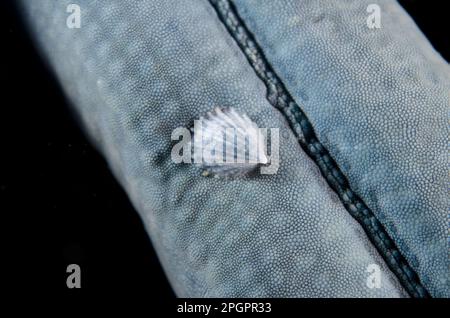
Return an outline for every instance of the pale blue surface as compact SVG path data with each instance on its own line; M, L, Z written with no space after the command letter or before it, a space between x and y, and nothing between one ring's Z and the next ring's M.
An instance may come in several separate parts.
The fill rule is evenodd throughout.
M380 220L430 292L435 296L450 297L450 276L447 217L449 212L448 178L448 114L450 103L450 67L433 49L404 11L395 2L387 0L377 1L381 11L381 29L369 29L366 24L366 7L374 1L275 1L235 0L236 7L288 89L309 117L321 142L329 151L349 180L353 190L357 192ZM270 23L273 16L278 16L277 23Z
M172 285L179 296L366 297L406 297L405 292L367 238L361 227L349 214L323 179L314 163L305 155L281 114L268 103L264 86L207 1L77 1L82 11L82 28L68 30L66 6L73 1L38 0L22 2L33 35L69 98L80 115L87 131L104 155L141 216ZM441 142L442 135L447 133L442 124L446 119L444 87L448 87L448 66L430 49L410 22L389 26L389 18L403 21L405 13L396 9L385 20L384 32L407 34L420 39L416 49L421 53L421 60L399 40L395 47L405 56L414 56L407 63L431 63L433 77L426 72L427 66L413 69L419 74L394 73L396 54L383 54L377 46L365 50L364 63L382 61L388 81L396 92L390 94L389 87L372 85L357 77L340 78L352 70L351 56L335 33L315 32L311 26L303 32L286 29L284 6L269 7L272 2L266 1L259 9L247 2L242 4L243 16L258 33L267 56L295 97L301 98L300 91L309 96L308 105L298 100L315 126L319 138L327 145L368 204L398 231L393 234L435 295L448 295L448 284L441 284L449 269L440 267L447 259L448 247L444 245L448 203L440 187L447 177ZM280 127L280 167L277 174L234 180L204 178L196 165L175 165L170 158L172 129L185 125L217 106L230 106L245 113L261 127ZM368 289L366 267L373 262L382 267L382 289ZM324 49L305 54L296 47L309 38L313 44L315 37L325 37ZM412 187L410 180L427 185L428 192ZM408 103L407 113L396 121L395 116ZM365 37L352 36L356 45L363 46ZM393 192L402 194L400 203L393 205ZM409 88L418 88L419 103L413 94L408 96ZM406 138L403 131L416 135L424 133L423 138ZM349 12L335 13L340 8L326 7L335 17ZM356 105L361 105L361 112L372 115L363 121ZM270 43L272 35L287 43ZM257 10L267 10L269 22ZM379 185L384 183L392 192L381 190ZM413 76L414 86L408 86L409 76ZM430 185L430 178L437 178L436 185ZM428 80L436 84L427 90ZM427 122L430 130L421 131ZM305 26L314 23L305 18ZM373 101L363 96L377 97ZM391 208L383 211L385 203ZM387 113L396 107L394 114Z

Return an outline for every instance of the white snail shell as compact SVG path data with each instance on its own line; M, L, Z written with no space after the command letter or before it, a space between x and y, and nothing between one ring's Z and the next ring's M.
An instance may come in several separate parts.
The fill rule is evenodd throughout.
M263 133L258 127L247 115L238 113L234 108L215 108L214 110L201 117L194 126L194 143L202 147L202 155L201 164L204 169L203 176L210 175L226 177L243 176L253 171L260 165L268 164L269 160L266 154L265 138Z

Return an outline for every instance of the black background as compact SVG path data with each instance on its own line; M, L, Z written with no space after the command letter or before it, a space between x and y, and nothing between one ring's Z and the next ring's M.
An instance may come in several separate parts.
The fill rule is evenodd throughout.
M2 2L0 26L1 38L1 64L0 161L0 211L2 216L3 250L2 262L8 268L3 273L3 281L7 280L11 289L24 290L35 289L47 289L63 293L96 292L127 293L134 290L153 300L172 298L174 295L159 264L148 237L138 216L124 192L112 176L105 161L88 142L74 119L60 88L39 57L15 12L7 2ZM400 2L414 18L416 22L435 47L448 61L450 56L449 48L448 23L442 1L421 1L405 0ZM80 264L82 273L82 289L78 291L66 289L66 266L72 263Z

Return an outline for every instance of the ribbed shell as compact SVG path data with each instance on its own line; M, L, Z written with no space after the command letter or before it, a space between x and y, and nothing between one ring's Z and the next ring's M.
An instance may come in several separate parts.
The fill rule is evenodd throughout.
M201 129L201 144L204 150L201 164L205 170L203 175L207 175L211 174L216 176L231 177L245 175L253 171L262 164L267 164L269 161L266 154L265 139L258 127L247 115L238 113L234 108L216 108L199 119L200 127L194 125L194 141Z

